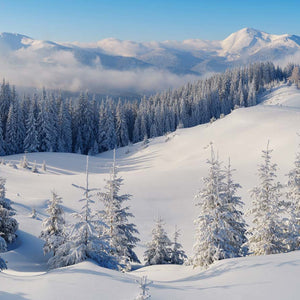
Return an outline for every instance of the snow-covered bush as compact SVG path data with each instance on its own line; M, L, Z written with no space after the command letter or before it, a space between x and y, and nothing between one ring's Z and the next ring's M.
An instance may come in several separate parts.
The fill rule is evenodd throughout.
M153 283L154 282L147 280L147 276L143 276L139 279L141 280L136 280L136 281L139 285L140 290L141 290L139 295L134 299L136 300L145 300L151 298L149 291L149 287L147 287Z

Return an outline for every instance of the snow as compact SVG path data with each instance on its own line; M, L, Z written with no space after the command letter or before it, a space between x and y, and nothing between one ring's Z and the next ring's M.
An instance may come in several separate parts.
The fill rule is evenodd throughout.
M42 220L46 215L47 202L53 188L62 198L67 220L72 220L69 214L80 209L80 192L71 184L84 185L86 157L78 154L52 153L34 153L26 155L31 165L35 160L40 173L33 173L29 170L0 165L0 174L7 179L7 197L12 200L17 213L15 217L19 223L18 240L9 247L9 251L0 255L8 261L8 269L0 273L0 299L94 299L100 297L104 299L133 299L140 293L135 278L146 275L154 282L149 291L153 299L246 299L297 299L300 291L298 280L300 273L300 251L284 254L223 260L215 263L207 270L185 266L160 265L145 267L126 274L102 268L89 261L74 266L48 271L46 263L48 258L43 256L43 242L38 237L42 228ZM132 194L131 207L141 240L135 252L142 261L146 242L150 241L154 220L161 217L165 220L167 233L171 235L176 224L181 230L180 242L188 255L192 254L192 247L194 240L194 220L197 212L193 198L201 186L202 182L201 178L207 175L207 166L206 161L210 154L209 143L213 142L216 151L225 163L230 155L232 167L237 170L233 177L242 187L240 194L247 210L250 206L249 190L257 184L257 166L260 162L261 150L265 148L270 139L270 148L274 149L272 160L279 165L278 176L283 183L287 181L286 174L292 169L299 140L297 133L300 129L300 91L293 86L283 85L262 98L263 103L254 107L237 109L227 116L211 124L206 124L187 129L182 129L163 137L151 139L146 148L142 143L118 149L116 155L119 173L125 180L121 192ZM112 160L112 151L90 157L90 170L89 187L99 187L103 190ZM23 155L23 154L4 157L5 161L18 163ZM37 219L30 218L32 207L37 210ZM47 171L41 171L42 162L46 161Z

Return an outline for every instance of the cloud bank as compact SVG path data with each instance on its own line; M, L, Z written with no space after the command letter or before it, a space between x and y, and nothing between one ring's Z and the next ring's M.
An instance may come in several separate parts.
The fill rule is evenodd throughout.
M189 81L194 81L200 77L189 75L180 76L167 71L152 69L140 69L127 71L109 70L102 68L100 61L92 67L81 64L77 61L72 52L68 51L50 51L46 54L44 48L42 52L23 48L16 51L0 55L0 77L4 78L12 84L22 87L31 87L38 88L45 87L49 89L59 89L67 91L75 92L88 90L93 93L108 94L137 93L142 94L180 86Z

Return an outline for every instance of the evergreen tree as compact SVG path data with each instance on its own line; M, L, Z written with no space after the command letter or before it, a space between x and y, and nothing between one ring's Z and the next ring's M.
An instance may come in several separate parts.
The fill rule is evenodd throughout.
M24 147L25 151L30 152L37 152L39 147L38 136L37 126L35 117L34 112L34 105L32 104L29 111L28 117L26 121L26 135L24 141Z
M62 201L60 197L52 190L52 197L46 210L49 215L42 223L43 229L40 236L45 242L44 247L43 245L44 255L52 251L54 256L57 248L64 243L66 238L64 229L65 225L64 213L63 209L61 205Z
M3 137L3 132L1 124L0 125L0 156L4 156L6 154L5 149L5 143Z
M87 259L88 258L95 260L100 266L110 268L117 268L116 260L110 254L111 249L108 243L105 235L103 235L103 229L106 225L101 221L99 219L96 213L92 211L91 206L93 202L91 193L94 189L89 188L88 159L87 155L86 174L86 183L85 187L74 185L72 185L84 191L84 196L80 201L84 203L80 212L72 215L79 221L73 225L71 232L66 241L56 249L55 255L49 259L49 264L51 268L57 268L78 263Z
M120 147L128 145L129 141L128 127L123 109L122 105L121 107L121 102L119 101L116 111L116 124L117 142L117 146Z
M257 255L265 255L285 252L286 250L284 243L283 228L280 205L280 198L282 194L281 190L283 185L276 181L277 176L276 175L277 165L271 162L271 156L272 150L269 149L269 144L268 142L267 149L262 152L263 163L259 167L258 171L259 181L259 185L251 190L251 198L253 199L251 213L253 217L253 226L247 231L249 235L248 241L246 244L249 248L250 254Z
M18 148L17 131L17 119L16 112L13 102L10 106L7 119L6 130L5 139L7 150L5 151L9 154L13 154L18 152Z
M5 241L0 235L0 253L5 252L7 250L7 246ZM7 269L7 267L6 263L4 259L0 257L0 271L4 270L2 269Z
M125 194L119 195L120 188L123 183L123 178L118 177L115 158L115 150L114 155L113 164L110 175L110 179L106 181L105 192L99 193L100 199L104 205L104 209L103 222L108 226L104 230L104 234L108 236L111 249L114 256L120 259L127 259L134 262L139 262L138 258L133 250L139 240L135 235L139 233L135 224L129 222L128 219L134 217L132 213L129 212L129 206L124 206L124 202L130 200L131 195Z
M289 218L287 221L287 242L288 250L295 250L300 249L300 152L298 152L294 163L294 168L289 172L288 177L288 184L287 186L288 190L286 195L289 202L288 213L289 211Z
M172 252L171 246L172 244L169 238L168 237L166 232L163 227L164 224L162 219L160 217L156 222L154 229L152 231L152 240L147 245L147 249L144 254L144 260L147 266L148 265L162 264L166 264L170 263L171 256Z
M0 236L5 239L5 240L7 243L11 243L15 241L16 237L17 237L16 232L18 228L18 224L16 220L15 219L11 217L10 211L1 205L0 206Z
M173 240L173 246L171 252L170 263L173 264L177 264L182 265L187 258L187 257L185 254L184 250L182 250L182 246L178 241L178 239L180 235L180 230L176 229L178 228L176 226L175 229Z
M63 152L71 152L72 150L72 125L71 116L69 111L64 101L61 101L58 119L58 151Z
M6 197L6 189L5 187L6 181L7 180L1 177L0 178L0 206L2 206L6 209L10 211L10 215L13 215L14 213L14 211L12 207L11 206L10 199L9 201Z
M228 254L226 252L227 243L226 236L227 233L223 219L224 210L225 194L224 195L225 185L224 181L225 177L224 172L222 172L219 160L215 156L212 145L211 147L211 159L207 161L209 168L209 173L207 177L203 179L204 183L204 187L200 191L194 198L198 201L196 205L199 207L199 214L194 222L196 226L196 231L194 249L193 265L207 267L215 261L226 258Z
M226 257L237 257L243 255L243 245L246 241L246 235L245 237L246 228L246 224L243 215L242 211L237 209L243 207L243 203L238 195L236 195L237 190L242 187L239 184L234 182L232 178L232 174L235 170L231 168L230 158L228 165L225 171L224 201L223 213L222 220L224 224L225 228L224 233L225 238L224 249L226 253Z

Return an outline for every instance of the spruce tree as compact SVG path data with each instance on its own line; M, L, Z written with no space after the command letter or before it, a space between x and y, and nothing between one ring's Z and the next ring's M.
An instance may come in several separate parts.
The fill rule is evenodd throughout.
M172 244L173 246L171 250L171 254L170 261L171 264L178 264L182 265L187 258L187 257L185 254L184 250L182 250L182 246L179 242L178 240L180 235L180 230L177 229L177 227L175 227L175 231L174 233L173 240Z
M203 179L204 186L196 196L195 195L196 204L199 208L199 213L194 222L196 229L193 262L194 267L198 266L207 267L215 261L226 258L226 235L225 237L226 232L223 221L224 205L225 176L221 168L219 160L215 156L213 148L211 145L211 158L206 162L209 166L209 171L208 176Z
M0 235L0 253L5 252L7 250L7 246L5 241ZM6 263L4 259L0 257L0 271L4 270L2 269L7 269L7 267Z
M107 237L103 234L103 229L106 225L100 220L98 215L91 207L93 203L91 192L95 190L89 187L88 157L87 155L86 174L86 183L85 187L74 185L75 187L84 191L83 198L79 201L84 203L80 212L72 215L78 220L72 227L72 230L64 243L56 249L55 255L49 259L49 264L51 268L56 268L74 264L81 262L89 258L97 262L100 266L115 269L117 268L117 263L114 257L110 256L111 249L107 241Z
M230 158L225 173L224 198L223 218L224 228L223 232L225 237L224 249L226 253L226 258L242 256L245 252L245 249L243 249L243 245L247 240L245 235L246 229L246 225L245 221L243 217L243 212L238 208L242 208L244 204L241 199L241 197L237 195L237 190L241 188L241 186L233 181L232 174L235 170L231 168Z
M262 151L263 163L259 165L258 171L259 181L259 185L252 189L251 193L252 203L252 207L250 211L252 218L253 226L249 228L247 232L249 236L246 244L249 248L249 253L255 255L265 255L285 252L286 250L284 243L283 225L282 221L280 199L282 195L282 184L276 181L277 177L276 173L277 169L277 165L271 162L271 154L273 150L269 150L269 142L266 149Z
M38 132L37 128L36 119L34 113L34 105L32 104L29 111L27 120L26 121L26 133L24 141L24 148L26 152L37 152L39 148L38 136Z
M46 212L50 215L42 222L43 229L40 236L45 242L44 247L43 245L44 254L51 252L55 255L57 248L64 243L66 237L65 228L64 230L65 225L64 212L62 206L61 207L62 202L62 198L58 196L56 192L52 191L52 198L49 202Z
M288 213L289 211L289 218L287 221L287 242L288 250L295 250L300 249L300 152L298 152L294 164L294 168L289 172L288 177L288 181L287 188L288 190L286 195L289 202Z
M171 246L172 244L166 233L165 229L163 227L164 224L162 219L160 217L156 222L154 229L152 231L152 239L147 245L147 249L144 254L144 260L146 264L147 265L164 264L168 264L170 263L172 251Z
M132 213L129 212L130 206L124 206L125 201L130 201L131 195L127 194L119 195L120 188L123 183L123 179L118 176L115 158L115 150L114 155L113 164L110 175L110 179L106 181L105 190L107 191L99 193L100 199L104 206L103 222L108 226L104 231L105 235L108 235L110 246L112 249L112 254L119 259L127 259L133 262L139 262L138 258L133 249L139 240L135 235L139 233L134 223L130 223L128 219L134 217Z

